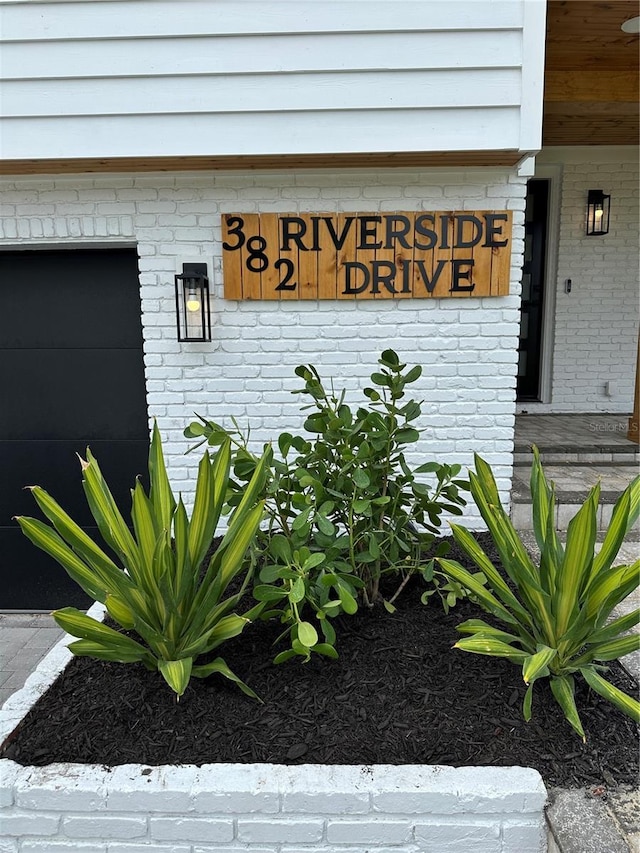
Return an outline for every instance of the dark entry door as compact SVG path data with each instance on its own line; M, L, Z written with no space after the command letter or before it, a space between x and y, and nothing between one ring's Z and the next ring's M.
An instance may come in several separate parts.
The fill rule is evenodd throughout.
M25 485L40 484L92 535L97 534L83 494L78 457L90 445L120 505L129 510L129 491L137 474L145 473L148 448L148 430L137 261L135 250L18 251L0 252L0 610L50 610L62 606L87 604L85 595L56 563L29 542L12 519L15 515L41 516Z
M521 401L532 401L540 399L540 381L542 329L544 296L549 180L531 180L528 184L525 219L525 254L523 266L519 355L517 387L517 398Z

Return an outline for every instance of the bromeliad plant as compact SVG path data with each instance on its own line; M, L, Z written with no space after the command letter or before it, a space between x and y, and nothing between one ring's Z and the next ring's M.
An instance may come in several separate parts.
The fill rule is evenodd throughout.
M213 538L227 495L231 457L230 440L222 441L214 458L206 451L199 465L193 510L190 519L181 498L176 502L167 476L158 427L154 426L149 456L150 491L148 495L139 480L132 491L131 531L119 510L90 450L81 461L84 493L103 540L122 564L116 564L68 515L48 493L38 486L30 487L35 500L53 527L33 518L21 517L17 519L26 537L60 563L89 596L105 604L110 615L123 629L137 632L140 642L70 607L52 613L58 625L79 639L68 646L74 654L121 662L142 662L149 670L158 670L179 698L184 692L191 676L204 677L217 672L234 682L254 699L256 694L231 671L222 657L197 666L196 657L209 653L242 630L260 612L261 604L240 616L234 612L251 579L252 567L248 568L238 591L224 598L230 583L246 566L245 555L262 517L263 503L259 498L271 455L268 448L258 462L241 500L230 519L226 533L206 568L202 564Z
M574 697L574 675L581 675L592 689L640 723L640 703L611 684L602 674L608 669L601 662L612 661L640 647L640 635L624 633L640 622L640 609L607 623L613 608L639 585L640 560L629 566L613 566L623 539L640 514L640 476L635 478L615 504L611 522L599 553L595 554L596 524L600 487L596 485L569 524L564 549L555 530L555 493L545 476L535 447L531 483L535 535L540 551L540 564L535 566L501 504L491 468L479 456L475 457L476 472L470 474L471 492L494 541L509 582L498 571L470 533L460 526L451 525L456 541L480 569L488 581L485 589L457 561L439 559L442 570L474 596L482 608L505 625L507 630L497 629L481 619L471 619L458 626L458 631L467 636L454 645L461 650L505 658L521 665L526 688L523 710L526 721L531 719L534 681L548 676L553 694L575 732L586 739Z

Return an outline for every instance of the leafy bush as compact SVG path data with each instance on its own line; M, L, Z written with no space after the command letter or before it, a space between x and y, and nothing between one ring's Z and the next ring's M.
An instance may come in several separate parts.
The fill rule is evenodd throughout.
M595 555L596 523L600 486L595 486L568 526L565 549L560 542L554 526L555 495L543 472L538 452L535 447L531 481L535 536L541 553L539 566L533 563L501 504L491 468L479 456L475 456L476 472L470 475L472 495L491 534L508 578L503 577L467 530L452 524L454 538L486 576L488 589L483 588L458 562L440 558L441 569L475 596L482 608L507 626L506 632L477 619L467 620L457 630L467 636L454 646L465 651L506 658L522 666L523 678L527 686L523 710L526 721L531 719L533 687L537 679L549 677L553 694L575 732L585 739L574 696L574 674L581 674L590 687L634 719L640 722L640 703L612 685L600 674L608 668L597 662L614 660L640 647L640 636L624 634L640 621L640 608L607 624L613 608L639 585L640 560L629 566L612 566L621 544L640 511L640 477L636 477L616 502L611 522L599 553Z
M280 459L274 459L266 494L268 526L260 538L261 582L253 591L257 599L276 607L290 637L292 648L275 658L280 661L299 653L308 661L311 651L334 656L335 631L329 620L342 613L355 613L360 600L371 607L380 597L380 581L385 574L398 577L398 589L385 605L391 610L393 601L410 576L420 570L434 583L434 564L424 564L424 552L434 544L444 510L459 515L465 502L458 491L469 484L456 480L461 467L429 463L412 469L405 458L405 449L419 439L420 431L413 425L422 409L416 400L404 401L406 387L421 377L420 365L407 370L393 350L385 350L379 359L380 369L371 375L372 386L364 389L367 404L353 411L345 401L345 391L327 390L314 366L299 366L295 372L305 384L295 392L311 399L305 424L306 437L283 433L278 440ZM232 435L236 449L234 464L237 492L229 503L239 500L257 462L237 426ZM202 437L212 445L224 439L228 433L216 423L200 419L184 430L188 438ZM431 473L436 482L433 490L416 475ZM302 615L304 610L314 618L325 642L320 642L315 625ZM444 591L445 601L455 600L455 590L451 585ZM436 553L445 553L445 544Z
M73 653L122 663L140 661L149 669L158 670L178 697L183 694L191 676L202 677L217 672L238 684L247 695L256 696L229 668L220 656L208 664L194 665L195 658L219 647L226 639L237 635L260 612L261 605L239 616L234 612L252 576L248 569L239 590L225 599L224 595L231 581L243 568L245 555L262 519L263 502L258 499L269 462L268 450L257 463L220 545L206 568L201 565L213 538L226 497L231 461L230 440L223 441L213 460L206 451L199 465L193 511L190 520L181 498L176 502L167 477L159 432L155 425L149 455L150 490L148 496L139 480L132 491L132 533L116 505L95 458L87 448L87 461L81 460L84 493L103 540L123 564L121 569L65 512L49 494L38 486L30 487L35 500L53 528L38 519L23 517L17 519L26 537L56 560L88 595L105 604L110 616L126 630L135 630L142 643L70 607L52 613L58 625L79 639L68 646Z

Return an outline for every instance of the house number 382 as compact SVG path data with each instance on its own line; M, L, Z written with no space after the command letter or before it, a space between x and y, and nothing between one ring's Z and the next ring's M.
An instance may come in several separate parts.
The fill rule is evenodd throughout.
M265 252L268 243L264 237L256 235L247 238L243 230L245 223L243 218L239 216L231 216L226 219L228 236L236 238L233 243L227 241L223 241L223 249L227 251L237 251L244 247L247 253L245 265L250 272L261 273L269 268L269 258ZM295 290L298 282L291 282L295 269L293 261L286 258L278 258L273 265L277 271L282 270L282 277L280 283L276 286L275 291Z

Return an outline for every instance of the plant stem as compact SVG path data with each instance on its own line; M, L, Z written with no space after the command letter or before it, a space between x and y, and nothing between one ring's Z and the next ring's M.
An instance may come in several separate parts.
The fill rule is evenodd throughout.
M388 600L391 605L398 597L408 582L414 571L409 571L405 576L393 596Z

